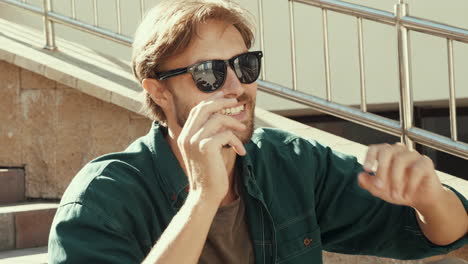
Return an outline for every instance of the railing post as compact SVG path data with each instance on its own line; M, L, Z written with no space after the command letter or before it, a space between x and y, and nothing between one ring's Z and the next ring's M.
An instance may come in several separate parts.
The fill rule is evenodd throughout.
M93 9L94 21L94 25L95 27L99 27L99 12L98 7L97 0L93 0Z
M75 0L71 0L71 8L72 18L75 19L76 19L76 2Z
M359 58L360 80L361 104L361 111L366 112L367 112L366 88L365 73L364 49L363 44L363 24L362 17L357 17L358 37L358 46Z
M121 4L120 0L116 0L116 2L117 22L118 34L122 34L122 30L121 17Z
M412 128L414 123L413 116L413 103L411 81L409 39L409 34L407 28L401 23L401 19L408 14L408 6L405 0L398 0L398 4L395 5L396 27L397 31L398 47L399 73L400 102L399 106L400 110L401 136L401 141L410 148L414 150L414 143L408 135L408 131Z
M259 29L260 45L260 49L263 51L261 52L265 52L264 47L265 49L264 40L264 26L263 7L263 0L257 0L258 5L259 23ZM262 71L261 78L262 80L266 80L266 69L265 56L263 56L262 59L262 65L261 69Z
M55 36L54 25L53 21L50 20L48 14L51 9L52 9L51 4L51 0L43 0L43 16L44 28L44 32L46 43L45 47L43 48L50 50L56 50L57 48L55 44Z
M449 103L450 119L451 139L455 141L459 140L458 139L457 126L456 102L455 84L454 67L453 41L453 40L447 38L447 49L448 63L449 85Z
M145 13L145 2L144 0L140 0L140 9L141 21L143 20Z
M290 34L291 54L292 74L292 86L293 90L297 90L297 71L296 66L297 68L296 61L296 57L295 36L295 27L294 4L294 0L289 0L289 16Z
M323 37L324 55L325 73L326 91L326 95L327 101L332 102L331 85L330 62L329 49L328 28L328 20L327 9L323 8L322 9L322 23Z

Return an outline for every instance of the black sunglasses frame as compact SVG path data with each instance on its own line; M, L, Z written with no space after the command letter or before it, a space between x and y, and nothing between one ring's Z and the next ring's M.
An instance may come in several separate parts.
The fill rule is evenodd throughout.
M249 55L253 55L257 57L258 61L258 73L255 79L251 82L240 82L242 83L249 84L254 82L257 80L261 70L261 59L263 56L263 51L251 51L253 52L248 52L237 55L227 60L209 60L196 63L187 67L175 69L163 72L156 72L156 80L165 80L182 74L189 73L192 75L192 79L196 82L194 74L194 70L199 66L206 63L212 63L216 61L220 61L224 62L226 70L227 72L227 65L236 72L234 68L234 61L242 56ZM224 84L226 73L224 79L221 85L217 88L213 90L207 91L201 90L204 92L212 92L222 87L222 84ZM235 77L240 78L237 76L237 72Z

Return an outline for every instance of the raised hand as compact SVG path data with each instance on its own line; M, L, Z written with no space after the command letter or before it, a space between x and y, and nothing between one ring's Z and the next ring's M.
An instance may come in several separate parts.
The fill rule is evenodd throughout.
M207 198L221 201L227 193L229 188L228 174L222 154L223 149L229 145L238 155L245 155L246 151L242 143L232 131L242 131L246 129L246 126L234 118L219 113L222 109L236 106L239 102L234 98L224 98L224 92L218 92L213 96L201 102L191 110L188 118L178 138L177 143L180 150L189 179L191 191L200 191Z
M361 187L367 190L372 194L390 203L409 206L417 208L429 205L444 194L444 189L435 171L433 162L430 158L408 148L402 144L398 143L393 145L385 144L375 145L371 145L368 150L363 167L366 172L359 174L358 181ZM377 169L374 176L369 174L377 164Z

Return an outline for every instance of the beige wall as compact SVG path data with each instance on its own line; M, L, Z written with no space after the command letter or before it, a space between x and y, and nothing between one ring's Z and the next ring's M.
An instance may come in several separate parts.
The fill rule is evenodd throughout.
M149 120L134 113L112 104L107 103L46 78L0 60L0 166L26 166L26 196L34 198L60 198L67 185L77 172L89 161L103 154L124 150L130 143L147 132L151 124Z
M397 102L399 97L398 86L398 75L395 28L373 22L364 21L365 70L367 75L368 103L378 104ZM332 86L332 98L337 102L347 104L356 104L360 103L356 18L329 12L329 28ZM298 71L298 90L325 98L325 86L321 18L321 13L319 9L296 3L294 9L296 16L296 40ZM414 97L416 101L448 99L448 80L445 39L426 36L418 33L411 33ZM292 86L288 10L288 1L278 0L263 0L265 28L265 43L266 79L288 87ZM418 1L409 0L410 13L416 16L428 18L468 29L468 20L466 14L468 7L468 1L456 0L445 2L433 0ZM129 61L131 49L58 25L56 29L58 35L89 46L96 50ZM468 75L465 70L468 66L468 44L455 43L456 85L458 98L468 98ZM132 36L140 18L139 1L122 1L122 33ZM42 28L41 17L19 11L15 8L0 4L0 17L30 25L38 29ZM98 0L98 7L101 26L116 31L115 0ZM303 107L261 92L259 94L258 105L268 110L280 110ZM77 0L77 18L88 23L93 23L92 0ZM347 1L392 12L396 0L349 0ZM71 15L71 1L55 0L53 4L56 11L65 15ZM248 0L238 1L253 14L258 21L258 1ZM148 9L160 0L144 0ZM40 6L42 0L29 0L26 2ZM254 49L260 48L258 40Z
M369 103L377 104L397 102L399 97L396 31L393 27L368 21L363 21L364 35L365 63L366 83ZM332 12L328 12L332 97L335 102L346 104L360 104L360 87L358 57L357 22L355 18ZM324 98L326 97L321 11L317 8L295 3L294 11L296 16L296 54L298 69L297 81L299 90ZM445 39L430 37L417 33L411 33L412 60L414 99L420 101L444 99L448 98L448 73L446 56ZM288 1L264 1L265 37L265 52L267 72L267 80L289 87L292 85L290 43L288 32ZM444 2L428 0L426 1L410 1L410 14L433 19L462 27L468 28L466 13L468 9L468 1L455 1ZM468 66L468 44L455 43L456 83L458 97L468 97L468 76L465 70ZM291 108L291 104L268 95L262 96L268 100L260 100L260 105L268 109L281 110ZM394 0L376 1L371 0L365 1L356 0L351 2L389 11L393 11Z

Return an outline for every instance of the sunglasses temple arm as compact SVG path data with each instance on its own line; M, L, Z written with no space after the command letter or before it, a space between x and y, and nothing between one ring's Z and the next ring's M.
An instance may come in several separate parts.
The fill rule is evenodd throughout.
M188 72L188 68L178 68L180 69L169 70L171 71L164 72L157 74L157 79L160 80L164 80L169 78L174 77L178 75L184 74Z

